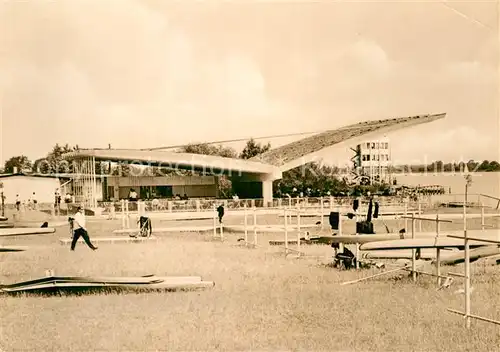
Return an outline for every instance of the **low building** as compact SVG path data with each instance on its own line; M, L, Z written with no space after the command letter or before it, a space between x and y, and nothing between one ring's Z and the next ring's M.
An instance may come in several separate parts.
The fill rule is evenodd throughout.
M177 195L182 197L185 195L189 198L215 198L219 197L219 193L218 180L216 176L180 176L176 175L162 176L147 176L143 175L131 176L96 175L95 179L89 178L81 177L77 174L65 174L60 176L64 180L69 180L69 182L64 182L62 188L62 193L73 195L77 203L85 203L90 202L89 195L95 193L95 201L116 201L129 198L130 192L133 189L137 194L137 198L142 200L153 199L173 198ZM95 189L93 185L94 179L95 181Z
M105 193L108 199L116 200L128 198L130 190L133 189L137 194L139 199L170 198L177 195L181 196L185 195L190 198L213 198L219 197L218 178L214 176L175 176L130 176L126 177L110 176L106 178L106 188Z
M47 203L54 204L55 200L55 193L58 188L60 188L60 181L58 177L50 175L42 175L19 173L13 174L0 174L0 181L3 187L2 190L5 198L4 199L5 204L16 204L16 197L19 196L19 200L24 203L35 200L39 203Z

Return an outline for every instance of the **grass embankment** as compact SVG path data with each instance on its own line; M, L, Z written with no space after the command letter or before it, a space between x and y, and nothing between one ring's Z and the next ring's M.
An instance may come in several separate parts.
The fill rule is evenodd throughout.
M198 292L52 297L0 297L2 348L8 351L15 350L59 351L122 350L283 350L402 351L497 350L500 345L500 327L473 320L473 330L466 332L462 317L446 312L447 307L463 310L463 296L454 292L464 285L459 277L449 289L436 291L435 278L419 277L416 285L407 279L391 280L391 275L352 285L341 286L340 283L379 272L377 268L359 272L338 271L319 264L329 261L332 250L325 246L307 246L307 252L323 255L323 260L283 258L275 247L248 249L237 246L236 238L240 235L231 234L225 243L212 241L209 235L162 235L159 242L139 244L100 244L99 250L94 252L81 243L74 252L56 242L59 238L68 236L67 228L59 228L55 235L8 239L12 243L32 246L28 252L1 254L2 271L0 281L8 283L44 276L46 269L54 269L57 275L79 275L136 276L149 274L164 275L196 275L216 283L215 288ZM484 267L479 263L474 265L472 313L500 320L500 273L497 267ZM120 226L119 221L90 222L91 236L114 236L110 232ZM443 270L463 272L460 266ZM265 245L267 238L261 235L258 242ZM272 223L270 219L260 223Z

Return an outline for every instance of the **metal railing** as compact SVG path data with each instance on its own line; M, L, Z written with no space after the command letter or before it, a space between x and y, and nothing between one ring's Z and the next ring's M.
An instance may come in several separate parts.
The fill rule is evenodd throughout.
M142 201L147 212L195 212L212 211L215 206L223 205L226 210L235 210L254 207L259 208L265 207L264 199L231 199L197 198L185 200L159 199ZM301 197L273 198L266 208L273 209L281 209L299 206L303 209L318 210L322 208L325 210L339 208L352 208L354 199L359 199L359 207L368 207L369 198L348 196L342 197L330 197ZM463 206L464 194L446 194L444 195L421 195L417 198L412 198L397 196L378 196L376 200L382 208L404 208L405 204L408 209L434 209L441 206ZM468 206L481 206L498 210L500 206L500 198L482 194L468 194ZM104 202L99 200L98 207L105 213L110 212L113 206L115 212L122 212L122 201ZM21 211L32 210L38 210L50 213L54 208L54 203L39 203L35 205L21 205ZM138 212L138 201L128 201L128 212ZM65 210L74 208L79 203L61 203L61 209ZM15 204L5 204L5 210L16 210Z
M258 208L281 209L300 206L298 207L305 209L318 210L322 208L326 210L340 207L345 208L351 208L355 197L296 197L294 198L274 198L266 207L262 198L254 199L198 199L180 200L160 199L140 201L128 201L128 212L134 212L138 211L138 202L143 203L147 212L195 212L212 211L216 207L223 205L226 210L235 210L254 207ZM420 205L424 209L429 202L426 200L418 200L414 201L396 197L377 197L380 207L404 207L406 201L407 208L416 208ZM122 201L116 201L114 202L99 202L99 206L103 208L105 212L113 207L115 212L122 212ZM359 207L367 207L369 202L369 198L359 198Z

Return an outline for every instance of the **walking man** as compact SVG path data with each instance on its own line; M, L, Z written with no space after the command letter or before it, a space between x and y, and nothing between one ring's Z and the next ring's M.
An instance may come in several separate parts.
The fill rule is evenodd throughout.
M85 228L86 227L85 220L84 210L82 207L78 207L76 213L73 218L70 218L70 226L72 226L74 231L73 233L73 237L71 245L71 250L74 251L77 242L80 236L82 236L87 245L93 250L99 249L91 243L91 242L87 232Z

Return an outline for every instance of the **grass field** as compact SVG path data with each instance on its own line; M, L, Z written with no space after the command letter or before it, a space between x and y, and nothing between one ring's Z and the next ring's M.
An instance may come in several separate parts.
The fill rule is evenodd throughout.
M449 289L437 291L434 277L419 277L416 284L406 277L395 281L399 274L389 275L352 285L340 286L342 282L381 272L378 268L359 271L340 271L324 266L331 260L332 250L326 246L307 246L306 252L319 258L286 259L277 248L265 245L269 237L261 235L258 240L264 247L253 249L238 246L236 234L228 234L226 242L214 241L210 235L186 234L164 234L158 242L137 244L101 244L96 252L79 243L74 253L67 247L58 244L58 238L69 238L67 227L60 227L54 235L5 239L3 243L30 246L27 252L0 254L2 283L10 283L44 276L47 269L53 269L57 275L79 275L136 276L149 274L164 275L195 275L217 284L212 290L189 292L42 297L36 296L0 297L1 348L6 351L92 351L135 351L158 350L196 351L219 350L232 351L267 350L348 351L405 351L500 350L500 326L474 321L470 332L465 329L463 317L447 312L446 308L463 310L464 296L454 292L464 286L458 277ZM500 320L500 267L472 263L473 280L472 313ZM90 237L113 236L112 231L120 227L120 221L89 222ZM463 266L447 267L443 271L463 272ZM270 217L258 222L269 224L278 220ZM481 220L470 220L470 228L476 228ZM398 228L402 222L392 221L387 226ZM168 222L156 222L154 226L169 226ZM460 229L459 223L445 226ZM186 226L187 222L179 221L174 225ZM381 233L384 225L377 223L377 228ZM497 220L487 219L488 224L496 224ZM242 219L233 219L234 223L242 223Z

